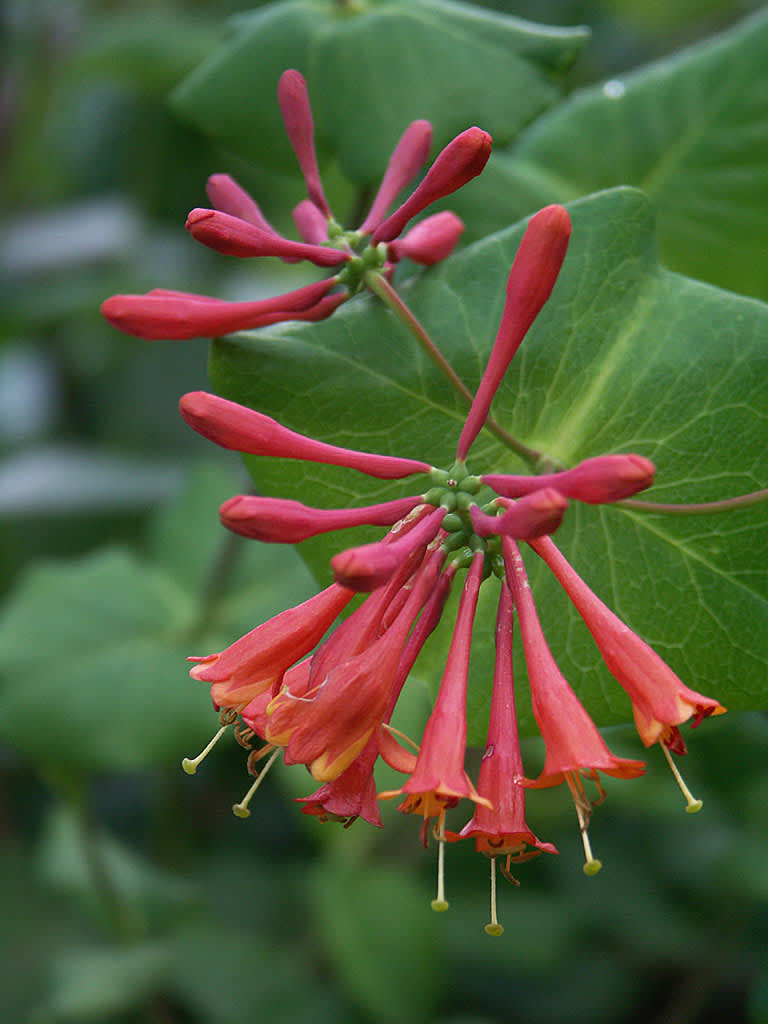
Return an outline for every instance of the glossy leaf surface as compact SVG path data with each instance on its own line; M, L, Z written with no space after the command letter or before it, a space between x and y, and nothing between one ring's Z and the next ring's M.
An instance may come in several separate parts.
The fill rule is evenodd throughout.
M657 485L643 496L661 502L708 501L737 495L768 485L766 449L768 396L768 311L764 305L672 274L657 261L652 215L646 198L631 189L620 188L570 205L574 228L571 246L553 296L527 337L498 394L492 412L516 438L568 465L600 453L636 451L657 463ZM589 584L693 686L735 709L764 707L768 626L767 525L764 505L736 512L688 518L655 515L619 507L572 506L556 539ZM288 426L338 444L422 458L436 465L450 466L465 409L398 322L371 299L361 298L327 321L309 328L290 324L247 337L216 342L212 359L212 379L219 392L273 415ZM470 388L478 382L501 315L505 280L524 227L517 226L474 245L403 289L408 302ZM630 702L608 676L590 638L554 582L527 551L538 608L555 657L598 722L605 724L628 718ZM250 467L263 492L332 507L376 501L424 489L419 478L396 487L369 480L355 472L271 459L250 459ZM492 670L494 582L483 587L473 658L474 741L480 742ZM469 455L471 471L524 471L519 459L484 431ZM320 580L327 580L329 556L364 533L307 541L300 549ZM421 663L436 672L445 655L450 610ZM522 721L531 724L524 697Z

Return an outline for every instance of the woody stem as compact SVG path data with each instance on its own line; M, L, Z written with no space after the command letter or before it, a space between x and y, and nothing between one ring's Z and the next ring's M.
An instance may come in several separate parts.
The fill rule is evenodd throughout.
M423 326L397 292L381 273L370 271L365 274L365 284L398 318L416 339L425 353L448 381L455 392L471 407L474 398L472 393L447 361ZM504 444L519 455L533 467L542 459L542 453L530 448L509 434L490 414L483 424Z

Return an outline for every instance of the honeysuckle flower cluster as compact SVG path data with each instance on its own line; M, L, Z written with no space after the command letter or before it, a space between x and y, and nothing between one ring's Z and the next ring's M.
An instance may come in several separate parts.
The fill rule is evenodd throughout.
M273 256L289 263L307 261L319 267L335 270L333 275L321 281L272 298L250 302L228 302L214 297L156 288L145 295L113 295L102 304L104 318L121 330L147 340L183 339L221 335L289 320L322 320L363 286L366 274L391 275L394 265L404 258L429 267L450 255L464 227L459 217L447 210L427 217L400 237L408 222L433 203L457 190L482 171L491 152L491 136L474 126L458 135L442 150L419 185L395 211L386 216L401 190L410 184L427 159L433 132L426 120L412 121L396 145L368 214L356 230L344 230L334 218L322 187L315 150L313 121L306 83L299 71L289 69L279 79L278 98L286 130L305 180L308 196L295 207L292 215L302 241L282 237L267 220L255 200L227 174L212 174L207 183L207 192L213 208L193 208L185 225L194 238L218 252L243 258Z
M409 480L407 497L363 508L322 509L279 498L239 494L221 505L221 520L230 530L262 541L296 543L321 533L364 524L389 527L382 540L341 550L330 560L335 581L319 594L261 624L221 652L193 658L192 678L207 683L221 719L219 733L200 756L183 763L193 773L216 739L235 721L238 739L250 749L247 764L255 782L233 810L243 817L270 764L281 754L286 764L303 764L320 787L300 801L305 813L350 825L358 816L380 827L379 799L401 797L400 811L420 817L424 845L432 834L438 843L438 879L434 910L447 910L444 868L446 844L470 838L491 863L490 935L502 934L496 911L496 867L509 878L511 864L557 850L530 830L525 818L525 790L565 784L572 795L584 849L586 874L600 870L587 833L593 804L584 785L591 781L602 799L599 773L630 780L644 773L645 763L613 754L554 660L540 625L520 545L551 570L589 629L610 673L630 698L642 744L660 744L693 812L702 805L686 789L670 753L685 753L679 726L726 710L717 702L691 689L589 589L551 540L572 500L596 504L620 501L652 485L655 466L640 454L606 454L553 474L525 476L476 472L468 465L471 447L486 422L493 397L530 326L549 297L566 254L571 227L566 209L552 205L531 218L508 278L503 316L490 356L459 438L453 465L437 468L422 460L345 449L298 434L261 413L212 394L197 391L181 398L181 414L196 431L223 447L245 453L333 465L383 480ZM409 750L389 722L410 672L454 588L460 588L459 605L439 692L419 743ZM475 614L481 585L497 588L496 657L487 740L476 781L465 770L467 683ZM525 778L516 722L512 646L514 618L521 634L534 717L546 746L545 764L537 779ZM406 777L398 789L378 794L373 772L379 757ZM446 812L462 804L469 818L459 831L446 830ZM367 595L351 614L338 621L357 594Z

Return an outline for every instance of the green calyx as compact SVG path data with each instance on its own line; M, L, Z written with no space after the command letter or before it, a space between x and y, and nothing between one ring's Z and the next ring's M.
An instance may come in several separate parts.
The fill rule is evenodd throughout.
M387 246L383 242L375 246L367 244L363 247L362 242L366 237L355 231L344 231L339 228L337 235L332 235L330 226L336 222L329 222L328 242L335 248L343 248L354 253L338 275L339 282L349 288L352 293L359 291L364 286L366 274L379 273L385 266L387 259Z
M470 474L463 462L456 462L449 470L432 469L428 475L433 485L423 497L425 503L444 508L446 513L441 525L447 535L442 542L443 549L450 554L446 563L463 569L470 565L478 550L489 556L498 545L496 538L483 538L475 533L469 509L476 505L491 515L496 508L491 504L493 496L489 489L485 488L480 477ZM494 570L491 563L486 557L486 575ZM479 494L484 489L487 493L487 498Z

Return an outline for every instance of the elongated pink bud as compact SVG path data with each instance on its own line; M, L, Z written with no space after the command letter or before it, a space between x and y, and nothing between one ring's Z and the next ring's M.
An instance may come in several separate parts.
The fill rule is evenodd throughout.
M522 340L551 293L564 260L571 232L570 216L562 206L553 205L545 208L531 218L520 245L508 278L503 316L488 362L458 442L457 458L463 461L471 445L485 422L494 396Z
M331 565L337 583L359 592L370 592L385 583L402 562L415 550L431 541L436 536L445 515L445 508L435 508L414 527L400 539L386 543L378 542L348 549L331 558Z
M335 266L349 259L349 255L341 250L298 242L265 231L241 219L216 210L196 208L188 215L186 226L195 239L218 252L243 258L252 257L274 256L287 261L307 260L319 266Z
M572 469L556 473L537 476L512 476L489 474L482 477L483 481L500 495L517 498L543 488L554 488L566 497L592 504L611 503L628 497L651 486L654 481L655 466L651 461L637 454L599 456L585 460Z
M308 507L297 501L248 495L238 495L221 504L219 511L222 524L237 534L261 541L295 544L321 533L362 525L392 525L412 510L421 500L420 495L361 508L341 509L321 509Z
M185 394L179 404L181 415L190 426L204 437L225 448L245 453L302 460L351 468L380 479L398 479L417 473L425 473L432 469L429 465L419 461L346 449L312 439L284 427L272 418L234 402L206 392L198 391Z
M350 299L350 292L341 292L333 295L327 295L311 306L298 312L287 314L283 311L263 315L254 327L261 327L276 323L292 320L299 321L309 321L314 322L322 320L330 316L338 306Z
M372 238L374 245L381 241L389 242L400 234L407 222L432 203L454 192L482 172L490 155L492 141L490 135L478 127L473 127L464 131L450 142L440 153L420 184L411 195L394 213L375 229Z
M479 536L504 535L521 540L527 540L555 532L561 524L568 502L559 492L551 488L545 488L515 502L504 503L507 510L500 516L491 516L484 513L475 505L469 510L475 531Z
M212 204L215 209L248 222L266 232L274 235L278 234L264 216L255 200L230 176L226 174L215 174L209 177L206 186L206 191Z
M304 242L314 245L319 245L328 239L328 223L325 217L309 199L303 199L294 209L292 213L293 219L299 233Z
M631 698L638 733L646 747L659 740L677 753L686 753L677 726L694 716L696 722L707 716L723 714L726 709L715 700L694 691L685 685L659 655L610 610L585 583L549 538L542 538L531 545L551 569L590 631L610 672Z
M252 302L229 302L206 296L168 290L156 289L145 295L115 295L106 300L101 307L102 315L116 328L146 340L188 339L195 337L212 337L262 326L268 323L298 318L300 311L316 308L318 302L334 285L335 279L331 278L273 298Z
M411 123L401 137L392 153L378 191L368 214L359 230L366 235L372 232L384 218L389 207L403 188L411 181L428 157L432 135L431 123L424 120L418 120Z
M403 238L394 240L388 244L389 260L396 261L406 257L417 263L424 265L433 265L448 257L455 247L464 228L462 220L450 211L444 211L428 217L413 227Z
M322 186L319 174L314 143L314 131L313 120L306 82L302 75L294 69L289 69L282 74L278 84L278 98L287 134L295 153L306 182L308 197L327 219L331 214Z

